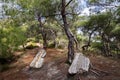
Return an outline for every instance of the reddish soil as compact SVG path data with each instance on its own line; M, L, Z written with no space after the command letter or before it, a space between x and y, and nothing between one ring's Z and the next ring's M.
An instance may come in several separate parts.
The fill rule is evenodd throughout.
M47 55L46 55L44 64L42 68L38 69L33 69L29 68L29 65L30 63L33 59L39 49L37 47L36 49L28 50L27 50L23 52L15 52L16 57L17 56L20 56L17 61L10 64L10 68L9 69L5 71L0 73L0 80L120 80L120 59L107 58L102 56L92 54L88 56L90 58L91 62L95 69L96 68L98 69L94 71L100 75L95 74L95 73L90 71L86 74L83 75L79 74L75 75L71 77L68 74L68 70L69 66L66 62L67 57L66 50L56 49L47 49ZM76 78L80 77L79 78L79 79ZM103 71L105 72L102 72Z

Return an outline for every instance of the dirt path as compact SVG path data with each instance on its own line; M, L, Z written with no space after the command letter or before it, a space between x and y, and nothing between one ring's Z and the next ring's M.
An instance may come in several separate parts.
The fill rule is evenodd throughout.
M71 77L70 79L68 75L68 70L69 66L70 65L66 64L67 54L66 56L66 51L59 49L48 49L47 52L47 56L45 57L45 61L43 67L40 69L29 69L29 65L32 60L36 54L38 50L38 48L31 50L26 50L24 53L18 52L15 53L16 56L21 55L21 57L15 62L10 65L11 67L11 68L4 72L0 73L0 80L76 80ZM101 56L97 56L91 55L89 57L95 68L100 69L100 70L105 71L110 74L103 76L98 76L92 73L88 73L87 75L80 76L80 79L83 80L120 80L120 62L119 60L115 60L108 58L103 57Z

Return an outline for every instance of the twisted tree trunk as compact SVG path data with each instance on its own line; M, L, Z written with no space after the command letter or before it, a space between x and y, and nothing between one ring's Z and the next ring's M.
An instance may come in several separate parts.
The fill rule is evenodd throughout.
M93 32L89 33L89 38L87 39L89 39L87 44L83 45L82 47L83 51L88 50L88 46L89 48L91 45L91 41L92 35L95 31L99 29L99 27L95 27L92 31Z
M72 63L74 56L74 39L75 41L74 37L69 29L69 27L67 23L66 14L65 8L66 6L66 0L62 0L62 6L61 13L64 25L64 27L63 28L66 34L69 41L68 46L68 59L69 63Z

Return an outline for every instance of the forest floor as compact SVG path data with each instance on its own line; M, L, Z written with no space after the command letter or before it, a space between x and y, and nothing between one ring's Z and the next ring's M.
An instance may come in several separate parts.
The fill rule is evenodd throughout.
M10 68L7 70L0 73L0 80L120 80L120 59L107 58L99 55L93 54L88 55L88 56L90 59L93 66L101 71L103 71L107 73L107 75L102 75L102 72L98 75L94 73L90 72L87 73L89 74L83 75L77 75L81 78L77 79L73 78L68 75L68 70L69 66L66 62L67 56L67 52L66 50L58 49L47 49L47 55L46 55L44 64L42 68L38 69L29 69L29 65L30 63L33 59L39 49L38 48L34 48L36 49L27 50L23 52L24 51L20 52L22 51L15 52L15 55L20 57L17 60L11 63L10 64ZM99 73L98 71L97 73Z

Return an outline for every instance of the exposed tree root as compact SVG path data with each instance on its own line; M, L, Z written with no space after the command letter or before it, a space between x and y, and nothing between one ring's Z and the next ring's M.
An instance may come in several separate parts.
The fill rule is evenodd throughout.
M94 67L92 66L94 65L90 64L90 69L89 70L98 76L105 76L109 74L108 72L104 71Z

